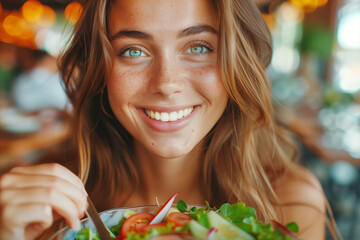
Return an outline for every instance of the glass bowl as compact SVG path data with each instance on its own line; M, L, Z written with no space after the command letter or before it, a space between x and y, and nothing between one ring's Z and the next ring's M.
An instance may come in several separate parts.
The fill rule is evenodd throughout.
M127 209L137 212L146 212L153 213L160 208L156 205L148 205L146 206L133 207L123 208L119 208L107 210L100 213L100 216L104 223L108 228L118 224ZM56 232L49 240L76 240L76 236L82 229L90 227L93 232L97 231L96 230L91 220L87 218L81 221L81 229L78 231L73 230L69 227L65 227ZM160 239L182 239L186 240L197 239L190 236L185 235L180 237L176 235L172 234L168 234L165 236L159 235L161 236L152 237L151 240ZM173 207L177 207L174 204Z

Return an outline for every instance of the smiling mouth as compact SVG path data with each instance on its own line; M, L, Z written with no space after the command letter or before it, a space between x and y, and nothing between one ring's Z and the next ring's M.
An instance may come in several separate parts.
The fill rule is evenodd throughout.
M192 113L195 107L194 106L192 107L186 108L178 111L168 112L160 112L152 110L145 109L145 114L151 119L163 122L176 121L181 119L187 116Z

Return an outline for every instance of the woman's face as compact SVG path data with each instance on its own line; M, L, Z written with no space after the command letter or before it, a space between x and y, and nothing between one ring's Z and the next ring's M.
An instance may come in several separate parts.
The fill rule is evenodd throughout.
M217 69L218 21L208 0L116 0L111 7L109 14L109 35L115 54L113 66L110 76L107 80L110 105L116 117L134 138L136 144L158 157L171 158L183 156L188 153L203 139L216 123L224 111L228 98Z

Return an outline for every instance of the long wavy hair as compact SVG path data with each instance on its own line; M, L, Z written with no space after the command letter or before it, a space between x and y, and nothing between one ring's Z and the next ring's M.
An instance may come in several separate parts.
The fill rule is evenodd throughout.
M270 33L259 11L252 0L231 1L227 0L210 0L219 20L219 46L218 65L224 85L230 97L224 113L206 137L204 146L202 179L210 204L217 206L225 202L243 201L256 209L260 218L267 222L271 219L277 219L274 208L278 201L273 189L277 179L287 171L292 171L296 156L296 150L288 134L275 123L272 102L271 89L264 72L270 61L272 50ZM86 0L81 18L74 27L73 34L66 49L62 54L59 61L60 71L63 77L67 93L73 105L74 132L76 149L78 156L78 175L85 183L90 194L95 200L99 196L108 196L97 201L100 210L111 206L112 195L130 185L134 186L139 183L138 174L133 162L133 139L112 113L107 96L106 81L112 66L113 53L107 30L107 12L113 0Z

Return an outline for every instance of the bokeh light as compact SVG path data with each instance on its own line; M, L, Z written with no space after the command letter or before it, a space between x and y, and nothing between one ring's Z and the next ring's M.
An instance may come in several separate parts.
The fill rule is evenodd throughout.
M304 12L302 8L299 8L295 5L291 3L287 2L284 2L279 8L279 10L282 16L283 20L288 21L299 23L303 21L304 17Z
M350 93L354 93L360 90L360 64L358 63L347 63L342 65L336 73L338 74L336 79L339 87L341 91Z
M3 22L3 27L6 33L12 36L18 36L22 34L24 32L25 26L23 19L18 16L18 15L14 13L12 14L11 14L6 17L5 18Z
M351 14L347 15L343 17L339 20L337 37L340 47L347 49L360 49L360 11L358 11Z
M358 172L357 174L357 169L353 166L345 161L338 161L332 165L330 170L330 174L335 181L337 183L343 185L347 185L355 181L357 178Z
M274 51L272 62L272 66L279 72L288 74L292 73L299 67L300 61L300 55L298 51L294 48L286 46L277 47Z
M55 57L57 57L60 52L65 46L66 43L70 37L70 31L69 33L63 32L59 29L43 28L36 33L35 38L35 43L38 49L41 49L45 51L51 55Z
M314 8L321 7L327 4L328 0L291 0L291 2L292 2L297 6L305 8L309 7L310 8Z
M65 9L65 10L64 14L66 18L69 22L73 23L77 22L80 17L83 10L83 9L82 5L78 2L71 2L73 3L69 3Z
M345 148L349 153L349 154L355 158L360 158L360 127L358 126L354 126L345 131L345 133L343 137Z
M33 0L27 0L22 7L22 13L24 17L24 19L28 21L29 22L35 22L39 20L43 15L44 11L44 7L43 6L39 1Z
M43 14L41 18L38 23L40 27L49 27L53 25L56 21L56 14L54 10L50 7L45 5L43 5Z
M35 42L36 46L40 49L44 49L43 48L45 44L44 44L47 34L48 36L49 29L42 29L38 31L37 32L35 36Z
M34 31L30 30L32 29L26 28L24 30L18 37L23 40L29 40L33 41L33 39L35 36L35 35Z
M300 8L303 8L305 12L311 12L320 7L325 6L328 2L328 0L291 0L291 2L295 5Z
M18 37L23 40L29 40L33 38L34 37L34 33L31 29L27 28L24 28L24 30Z

